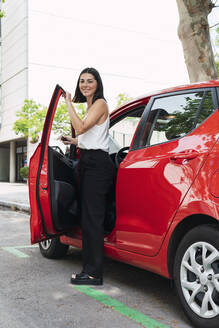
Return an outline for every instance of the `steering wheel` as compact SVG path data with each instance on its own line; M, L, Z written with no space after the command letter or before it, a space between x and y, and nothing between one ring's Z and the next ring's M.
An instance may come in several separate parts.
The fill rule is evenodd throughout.
M51 146L51 148L60 153L63 155L64 155L63 151L62 150L59 146Z
M123 161L127 154L126 151L129 150L129 145L127 148L127 146L122 148L116 153L115 158L115 165L118 170L118 168L119 166L122 161Z

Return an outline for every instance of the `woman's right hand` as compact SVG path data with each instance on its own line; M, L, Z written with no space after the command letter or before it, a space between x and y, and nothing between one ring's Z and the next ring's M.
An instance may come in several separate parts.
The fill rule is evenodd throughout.
M67 105L72 103L71 99L71 95L67 90L64 96L63 94L63 96Z

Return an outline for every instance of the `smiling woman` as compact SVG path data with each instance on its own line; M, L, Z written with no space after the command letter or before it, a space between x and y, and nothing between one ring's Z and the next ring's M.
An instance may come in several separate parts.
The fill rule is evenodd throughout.
M71 95L67 91L65 98L73 128L76 130L77 138L68 137L68 141L63 141L64 144L76 144L80 149L80 185L82 240L83 248L83 268L81 273L77 275L73 275L71 279L71 284L78 284L101 285L103 280L104 232L104 220L106 211L107 197L112 182L113 172L113 165L109 155L109 113L107 104L103 94L103 85L99 73L93 68L86 68L81 73L78 80L73 102L87 102L87 109L86 114L83 120L78 116L71 101Z

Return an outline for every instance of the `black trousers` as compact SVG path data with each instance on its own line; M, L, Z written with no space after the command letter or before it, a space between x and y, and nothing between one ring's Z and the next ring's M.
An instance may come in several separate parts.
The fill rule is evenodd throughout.
M81 150L80 154L80 174L81 216L82 238L82 247L83 271L92 276L98 278L102 277L103 273L104 247L104 221L106 214L106 206L107 196L113 180L113 164L108 153L101 150Z

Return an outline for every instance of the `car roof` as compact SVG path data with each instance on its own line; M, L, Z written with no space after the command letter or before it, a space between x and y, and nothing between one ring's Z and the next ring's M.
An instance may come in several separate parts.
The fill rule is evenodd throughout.
M130 106L130 108L136 106L146 104L148 101L152 96L161 95L166 93L170 93L180 91L186 90L203 88L212 87L219 87L219 79L217 80L213 80L188 84L184 85L177 86L164 89L151 92L148 93L144 95L142 95L126 103L112 111L111 114L115 114L120 113L126 108L126 111Z

